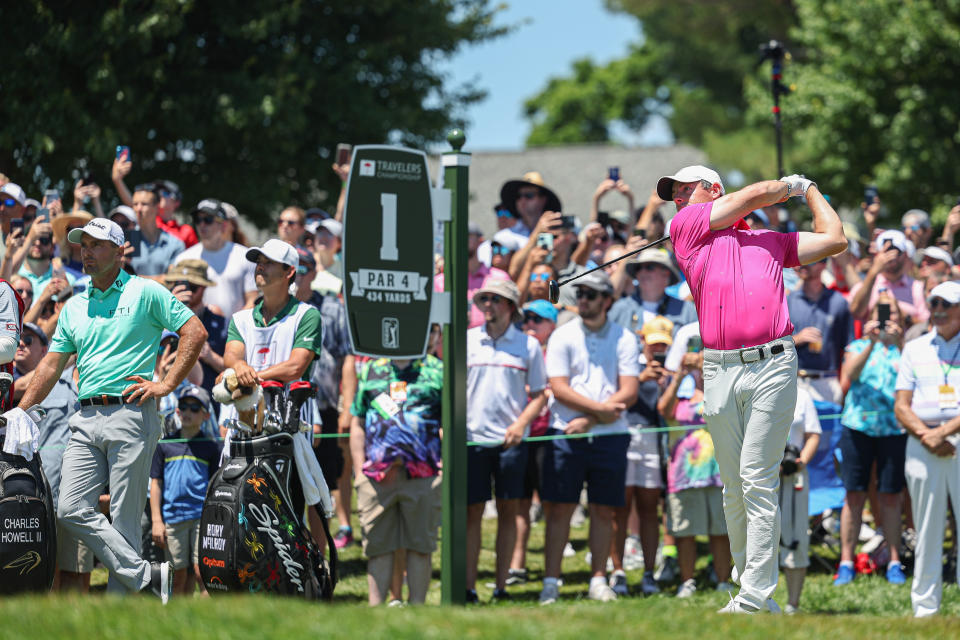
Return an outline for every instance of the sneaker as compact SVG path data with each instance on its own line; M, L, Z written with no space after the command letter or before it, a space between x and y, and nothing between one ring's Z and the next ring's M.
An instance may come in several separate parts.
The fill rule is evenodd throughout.
M341 527L334 537L334 546L339 550L344 548L353 543L354 541L351 527Z
M734 584L727 581L717 583L716 587L716 591L721 592L730 593L735 592L736 588Z
M854 580L855 574L853 567L845 565L840 565L833 583L834 586L843 586L849 584Z
M160 597L163 605L167 604L172 593L172 588L173 572L169 562L152 563L150 568L151 576L150 588L153 593Z
M773 598L768 598L766 602L766 612L773 614L778 615L782 614L782 610Z
M679 569L677 559L671 556L665 556L661 565L655 576L656 582L664 582L668 583L677 580L679 576Z
M476 590L472 589L469 589L466 591L465 604L475 604L479 603L479 599Z
M587 517L587 512L582 504L578 504L571 518L570 525L571 527L576 528L582 527L586 523Z
M539 503L532 503L529 510L529 514L530 524L533 525L537 523L543 519L543 506Z
M397 599L392 599L387 605L388 608L401 608L405 607L405 603L401 600Z
M788 603L784 608L784 615L794 615L799 612L799 608L792 605Z
M641 592L645 595L653 595L659 593L660 591L659 587L651 571L645 571L641 584Z
M563 552L563 557L567 558L575 556L576 552L569 541L565 546ZM589 560L587 560L587 561L589 565Z
M903 585L906 581L906 577L901 563L897 562L892 562L888 564L886 572L886 580L890 583L896 585Z
M623 559L623 568L626 570L638 570L644 568L644 562L640 542L637 536L631 535L626 538Z
M505 582L507 586L519 585L526 584L528 579L528 574L527 569L523 568L524 569L509 569L507 578Z
M618 570L613 572L610 578L609 583L610 588L619 596L627 596L629 593L626 573L622 570Z
M591 581L591 584L588 593L588 597L593 600L604 602L608 602L617 600L618 596L610 586L605 582L596 581L596 582Z
M678 598L691 598L697 591L695 579L691 578L683 582L678 589L676 596Z
M511 600L511 597L508 592L504 589L494 589L492 595L491 602L507 602Z
M876 535L877 535L877 531L865 523L862 522L858 537L859 538L859 542L864 543L868 541Z
M540 605L547 605L555 603L559 599L558 586L555 584L544 584L539 597L539 601Z
M720 614L755 614L756 610L741 603L731 596L730 600L724 607L716 612Z

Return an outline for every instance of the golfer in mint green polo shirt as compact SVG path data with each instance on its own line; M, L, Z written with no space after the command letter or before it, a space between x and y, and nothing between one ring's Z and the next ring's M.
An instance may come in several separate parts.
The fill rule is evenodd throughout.
M51 391L72 353L77 355L80 408L68 421L73 433L63 456L57 515L59 524L85 542L110 571L108 592L138 591L150 587L167 603L173 576L168 563L152 564L139 557L140 521L147 495L150 465L161 430L156 401L174 391L195 363L208 334L199 319L161 284L121 271L125 237L119 226L109 219L97 218L68 234L68 241L80 245L84 271L91 276L91 287L68 300L62 310L48 353L41 361L19 405L24 408L40 402ZM152 381L162 329L178 332L180 339L176 360L163 380ZM109 521L97 508L99 496L108 483L111 497Z

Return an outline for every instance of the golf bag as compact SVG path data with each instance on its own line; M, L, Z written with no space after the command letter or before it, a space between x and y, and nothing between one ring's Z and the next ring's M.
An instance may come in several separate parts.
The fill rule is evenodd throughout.
M57 552L56 531L56 515L50 487L43 472L39 455L34 455L30 461L21 456L0 451L0 594L5 595L32 591L37 592L48 591L53 583ZM0 417L0 426L5 426L5 420ZM0 436L0 447L4 440Z
M309 598L331 600L336 580L336 549L325 518L321 516L330 556L329 564L315 545L303 521L305 501L294 461L294 438L304 436L290 430L272 431L230 441L230 459L214 475L209 485L201 517L199 551L201 576L209 592L265 592ZM267 417L278 405L280 391L269 389ZM299 407L283 425L295 423L299 429Z

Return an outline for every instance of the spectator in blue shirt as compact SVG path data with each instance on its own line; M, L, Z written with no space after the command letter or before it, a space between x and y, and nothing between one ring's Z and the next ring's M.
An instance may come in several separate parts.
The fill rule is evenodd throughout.
M192 590L191 575L195 576L203 589L199 571L198 547L200 518L209 480L218 467L221 453L221 444L201 433L201 424L209 417L210 397L201 387L191 386L180 394L177 411L182 428L168 440L161 440L156 449L151 469L150 504L152 516L152 537L155 544L165 550L167 559L174 569L174 593L185 594ZM192 574L187 569L192 566Z
M841 562L834 585L846 585L854 579L854 553L861 526L862 511L867 497L872 467L876 464L879 523L887 540L891 556L886 573L887 580L894 584L904 584L905 577L899 555L902 512L902 494L905 483L906 434L894 415L894 395L903 341L904 315L897 301L888 293L883 293L871 312L870 319L864 326L864 337L853 342L848 346L842 370L842 383L849 387L841 421L843 429L840 439L840 450L842 455L841 476L847 493L841 516ZM889 319L881 325L879 317L884 304L889 311Z
M826 259L794 269L803 285L787 296L790 319L795 329L794 338L798 356L798 385L806 389L815 401L828 402L842 406L843 392L837 376L847 346L853 339L853 323L848 304L840 293L826 288L820 279L826 264Z

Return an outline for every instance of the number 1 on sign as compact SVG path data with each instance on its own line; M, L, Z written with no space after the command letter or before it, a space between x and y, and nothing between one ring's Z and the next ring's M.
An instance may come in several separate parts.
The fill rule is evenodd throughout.
M380 259L394 261L398 260L397 236L397 195L390 193L381 193L382 223L382 240L380 250Z

